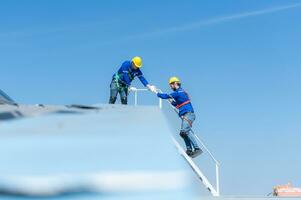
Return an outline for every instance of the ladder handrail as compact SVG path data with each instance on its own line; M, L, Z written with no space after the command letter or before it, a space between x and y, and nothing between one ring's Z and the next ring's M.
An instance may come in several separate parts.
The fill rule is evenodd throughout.
M219 189L218 185L216 190L215 188L214 188L207 178L200 169L195 163L186 153L182 147L173 136L171 137L180 154L188 163L191 167L194 172L196 173L199 178L211 193L212 195L216 197L220 196Z

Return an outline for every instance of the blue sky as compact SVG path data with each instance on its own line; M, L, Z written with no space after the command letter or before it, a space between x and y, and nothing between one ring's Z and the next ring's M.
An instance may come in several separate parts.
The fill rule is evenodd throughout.
M143 72L148 80L168 92L167 78L176 74L183 80L183 85L191 94L198 117L195 127L200 131L224 164L224 194L242 193L262 194L276 184L291 181L301 186L301 176L299 172L301 161L296 155L301 149L296 141L300 141L301 126L300 122L301 50L301 1L293 0L256 0L252 1L240 0L214 1L210 0L196 1L139 1L53 0L37 1L29 0L25 1L9 0L0 2L0 63L2 75L0 79L0 88L19 102L28 103L68 104L73 103L91 104L108 102L110 78L123 61L137 55L144 58ZM156 102L155 97L146 93L142 102L148 104ZM264 177L260 185L253 185L258 182L256 174ZM241 183L245 181L253 183L251 189L247 189L247 185ZM288 172L283 174L277 171L283 167ZM134 85L143 86L135 80ZM233 185L240 185L239 189L235 189ZM253 174L246 171L254 169Z

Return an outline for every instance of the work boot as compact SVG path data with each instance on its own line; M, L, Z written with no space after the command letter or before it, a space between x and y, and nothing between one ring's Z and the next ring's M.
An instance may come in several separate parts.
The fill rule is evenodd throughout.
M126 105L128 104L127 99L127 97L123 97L122 99L121 97L121 104Z
M192 155L190 156L193 158L194 158L202 154L204 152L199 148L195 148L195 149Z
M186 149L186 154L191 157L193 155L193 151L189 149L187 151Z
M115 104L115 103L117 99L118 98L114 98L110 97L109 104Z

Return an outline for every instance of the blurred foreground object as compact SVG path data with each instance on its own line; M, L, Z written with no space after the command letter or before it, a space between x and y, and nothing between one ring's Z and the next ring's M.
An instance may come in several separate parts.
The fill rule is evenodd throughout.
M287 183L289 184L283 185L275 186L273 190L273 194L274 196L283 197L301 197L301 188L299 188L293 187L291 183Z

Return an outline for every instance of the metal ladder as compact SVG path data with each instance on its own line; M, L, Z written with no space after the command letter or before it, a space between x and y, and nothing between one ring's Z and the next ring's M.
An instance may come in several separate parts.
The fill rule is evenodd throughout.
M215 165L215 169L216 187L213 186L197 164L196 164L192 158L188 156L183 148L176 139L172 136L172 138L173 142L179 153L187 162L192 169L211 194L215 197L219 197L220 195L220 164L207 147L204 143L197 135L192 129L191 133L192 132L196 138L198 142L203 148L204 152L207 152L214 163ZM135 105L138 105L138 92L149 91L146 89L136 89L131 91L134 92L135 101ZM177 114L178 110L170 104L171 103L167 100L168 103ZM162 99L159 99L159 107L161 110L163 105L162 103ZM159 90L157 91L161 92L163 91Z
M216 161L214 157L210 157L214 160L216 168L216 188L212 185L208 179L197 165L193 160L192 158L188 156L183 148L173 136L172 139L181 156L185 159L195 173L205 186L212 195L212 196L217 197L221 196L220 195L219 178L219 169L220 165L218 161ZM209 153L209 155L211 154L209 150L201 143L203 147L203 149Z

